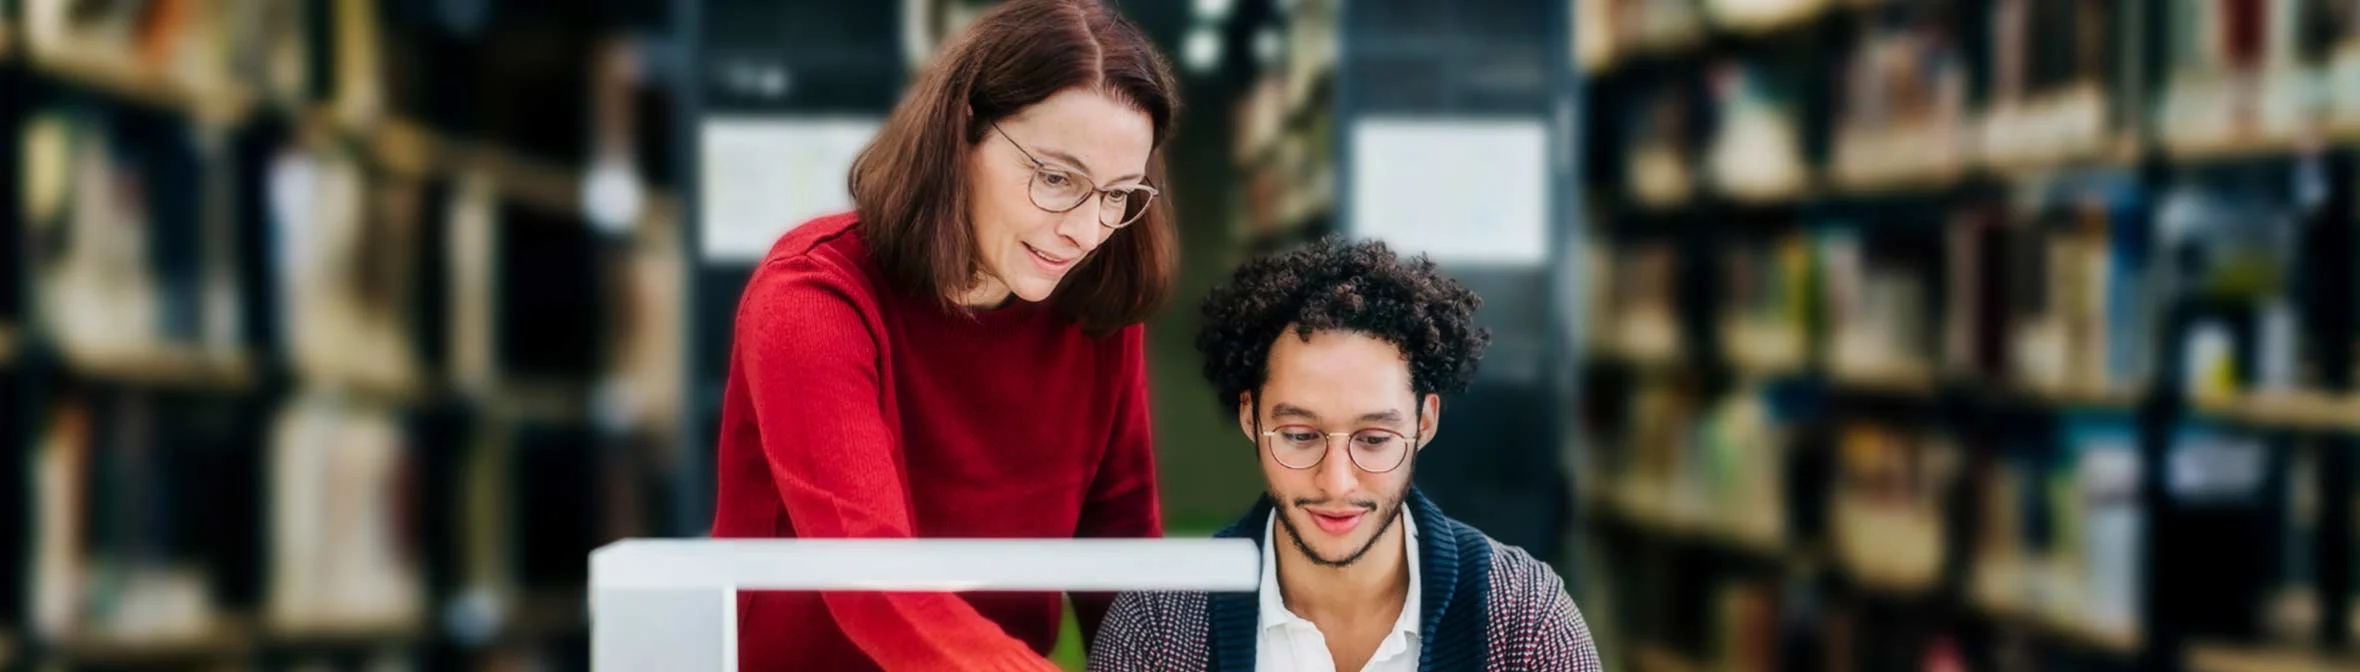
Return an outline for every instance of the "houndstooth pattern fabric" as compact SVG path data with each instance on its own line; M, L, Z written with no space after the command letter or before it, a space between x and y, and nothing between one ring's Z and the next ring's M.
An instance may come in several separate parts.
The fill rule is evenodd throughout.
M1142 670L1204 670L1209 668L1209 622L1207 614L1207 594L1200 592L1135 592L1122 594L1111 606L1096 635L1087 664L1089 671L1122 672Z
M1487 539L1492 549L1486 610L1489 623L1485 639L1485 669L1493 671L1572 672L1602 672L1602 666L1587 626L1553 570L1520 549ZM1113 604L1095 640L1087 668L1093 672L1194 671L1210 669L1208 598L1206 593L1135 592L1124 594Z
M1491 627L1487 639L1487 670L1511 670L1601 672L1603 668L1585 622L1553 569L1518 548L1493 541L1492 546L1491 578L1492 586L1487 605Z

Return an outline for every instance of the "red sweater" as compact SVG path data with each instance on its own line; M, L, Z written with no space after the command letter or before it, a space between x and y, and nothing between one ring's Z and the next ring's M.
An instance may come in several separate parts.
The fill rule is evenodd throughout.
M1060 538L1160 536L1140 327L1093 340L1040 305L1023 302L966 316L942 309L937 301L893 291L872 261L852 214L812 220L782 237L755 270L740 303L718 439L715 537L872 537ZM1059 595L1034 593L747 592L738 595L739 664L745 670L1034 669L1055 644L1062 614ZM1074 596L1084 636L1094 632L1112 596Z

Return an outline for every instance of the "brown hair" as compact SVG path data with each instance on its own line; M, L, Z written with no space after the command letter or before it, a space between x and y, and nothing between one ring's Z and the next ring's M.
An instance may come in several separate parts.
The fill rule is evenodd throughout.
M982 270L968 220L967 151L985 138L991 124L1068 88L1090 87L1136 107L1151 119L1154 138L1146 178L1165 193L1140 220L1115 233L1066 277L1049 300L1052 310L1095 335L1141 322L1169 298L1175 266L1175 237L1162 156L1179 104L1171 68L1138 27L1096 0L1012 0L992 8L946 45L910 88L850 170L850 189L866 243L884 274L904 291L934 295L955 310L957 296L974 285Z

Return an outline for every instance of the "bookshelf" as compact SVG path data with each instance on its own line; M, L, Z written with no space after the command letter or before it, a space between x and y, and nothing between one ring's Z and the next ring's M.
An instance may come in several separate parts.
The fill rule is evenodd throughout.
M1592 536L1609 559L1582 582L1729 627L1640 615L1614 629L1620 644L1724 652L1717 664L1748 670L1774 663L1749 657L1762 638L1885 663L2007 649L2017 665L2082 669L2347 669L2353 621L2356 540L2353 457L2360 278L2345 265L2360 230L2360 147L2351 102L2318 86L2349 75L2360 32L2326 13L2353 11L2343 4L1981 0L1938 3L1763 3L1781 19L1754 26L1715 15L1713 2L1576 3L1575 16L1596 20L1576 61L1586 101L1584 183L1592 202L1591 348L1582 377L1584 484L1661 483L1707 510L1631 511L1628 496L1584 493L1576 501L1617 532ZM1835 644L1757 624L1740 608L1664 582L1738 592L1821 615ZM1762 549L1824 548L1823 581L1780 581L1758 571ZM1732 541L1715 519L1774 506L1780 535ZM2268 550L2241 563L2206 558L2223 545ZM1762 324L1802 336L1801 348L1751 332ZM1632 340L1617 332L1638 321L1659 336ZM2315 641L2297 649L2220 642ZM2215 588L2168 590L2201 577Z
M685 356L667 307L684 303L683 192L674 149L679 100L661 69L628 79L598 66L602 50L622 49L644 62L668 30L615 8L503 7L476 33L383 0L256 4L131 3L69 13L53 0L14 3L0 34L12 99L0 121L22 187L3 190L18 243L0 271L15 281L0 316L0 374L9 377L5 411L26 431L9 434L4 475L36 484L0 509L35 522L0 565L11 570L0 611L0 669L334 669L393 668L584 667L581 557L606 539L695 533L672 527L676 460ZM592 207L587 185L619 168L633 193L629 209Z

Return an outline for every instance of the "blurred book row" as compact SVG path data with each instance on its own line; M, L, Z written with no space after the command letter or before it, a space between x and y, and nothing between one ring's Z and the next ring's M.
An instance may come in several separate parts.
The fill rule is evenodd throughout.
M2096 165L2130 166L2146 158L2210 160L2300 149L2360 138L2360 6L2347 0L1765 0L1583 0L1582 49L1601 113L1618 118L1595 168L1618 175L1616 197L1656 207L1675 207L1701 194L1743 202L1790 202L1810 193L1873 194L1941 188L1975 175Z
M2137 669L2144 640L2140 619L2147 601L2142 544L2150 523L2139 505L2139 466L2134 431L2125 415L2078 414L2051 426L2056 435L2006 434L1972 426L1917 426L1864 416L1830 423L1813 406L1846 403L1804 386L1749 385L1714 394L1665 379L1641 386L1608 424L1615 428L1583 467L1596 527L1588 545L1599 557L1636 558L1604 603L1588 607L1626 630L1628 646L1705 652L1723 669L1907 669L1972 649L1975 669L2075 669L2083 659L2113 662L2099 669ZM2011 664L1987 656L2017 647L2029 658ZM1698 571L1695 563L1731 561L1738 571ZM1650 544L1668 535L1683 551L1708 551L1700 557Z
M85 669L461 669L580 664L585 553L612 537L665 533L680 416L682 276L666 90L652 81L649 35L666 12L662 3L470 3L470 9L374 0L99 2L27 0L9 5L0 75L14 95L0 110L0 146L12 165L0 320L9 338L1 475L32 486L1 494L0 548L23 549L1 557L0 611L0 668Z
M1243 195L1232 218L1232 237L1248 250L1271 250L1334 231L1334 212L1337 193L1334 82L1340 26L1340 0L1300 0L1277 19L1284 38L1270 43L1266 62L1236 101L1233 159L1242 174Z

